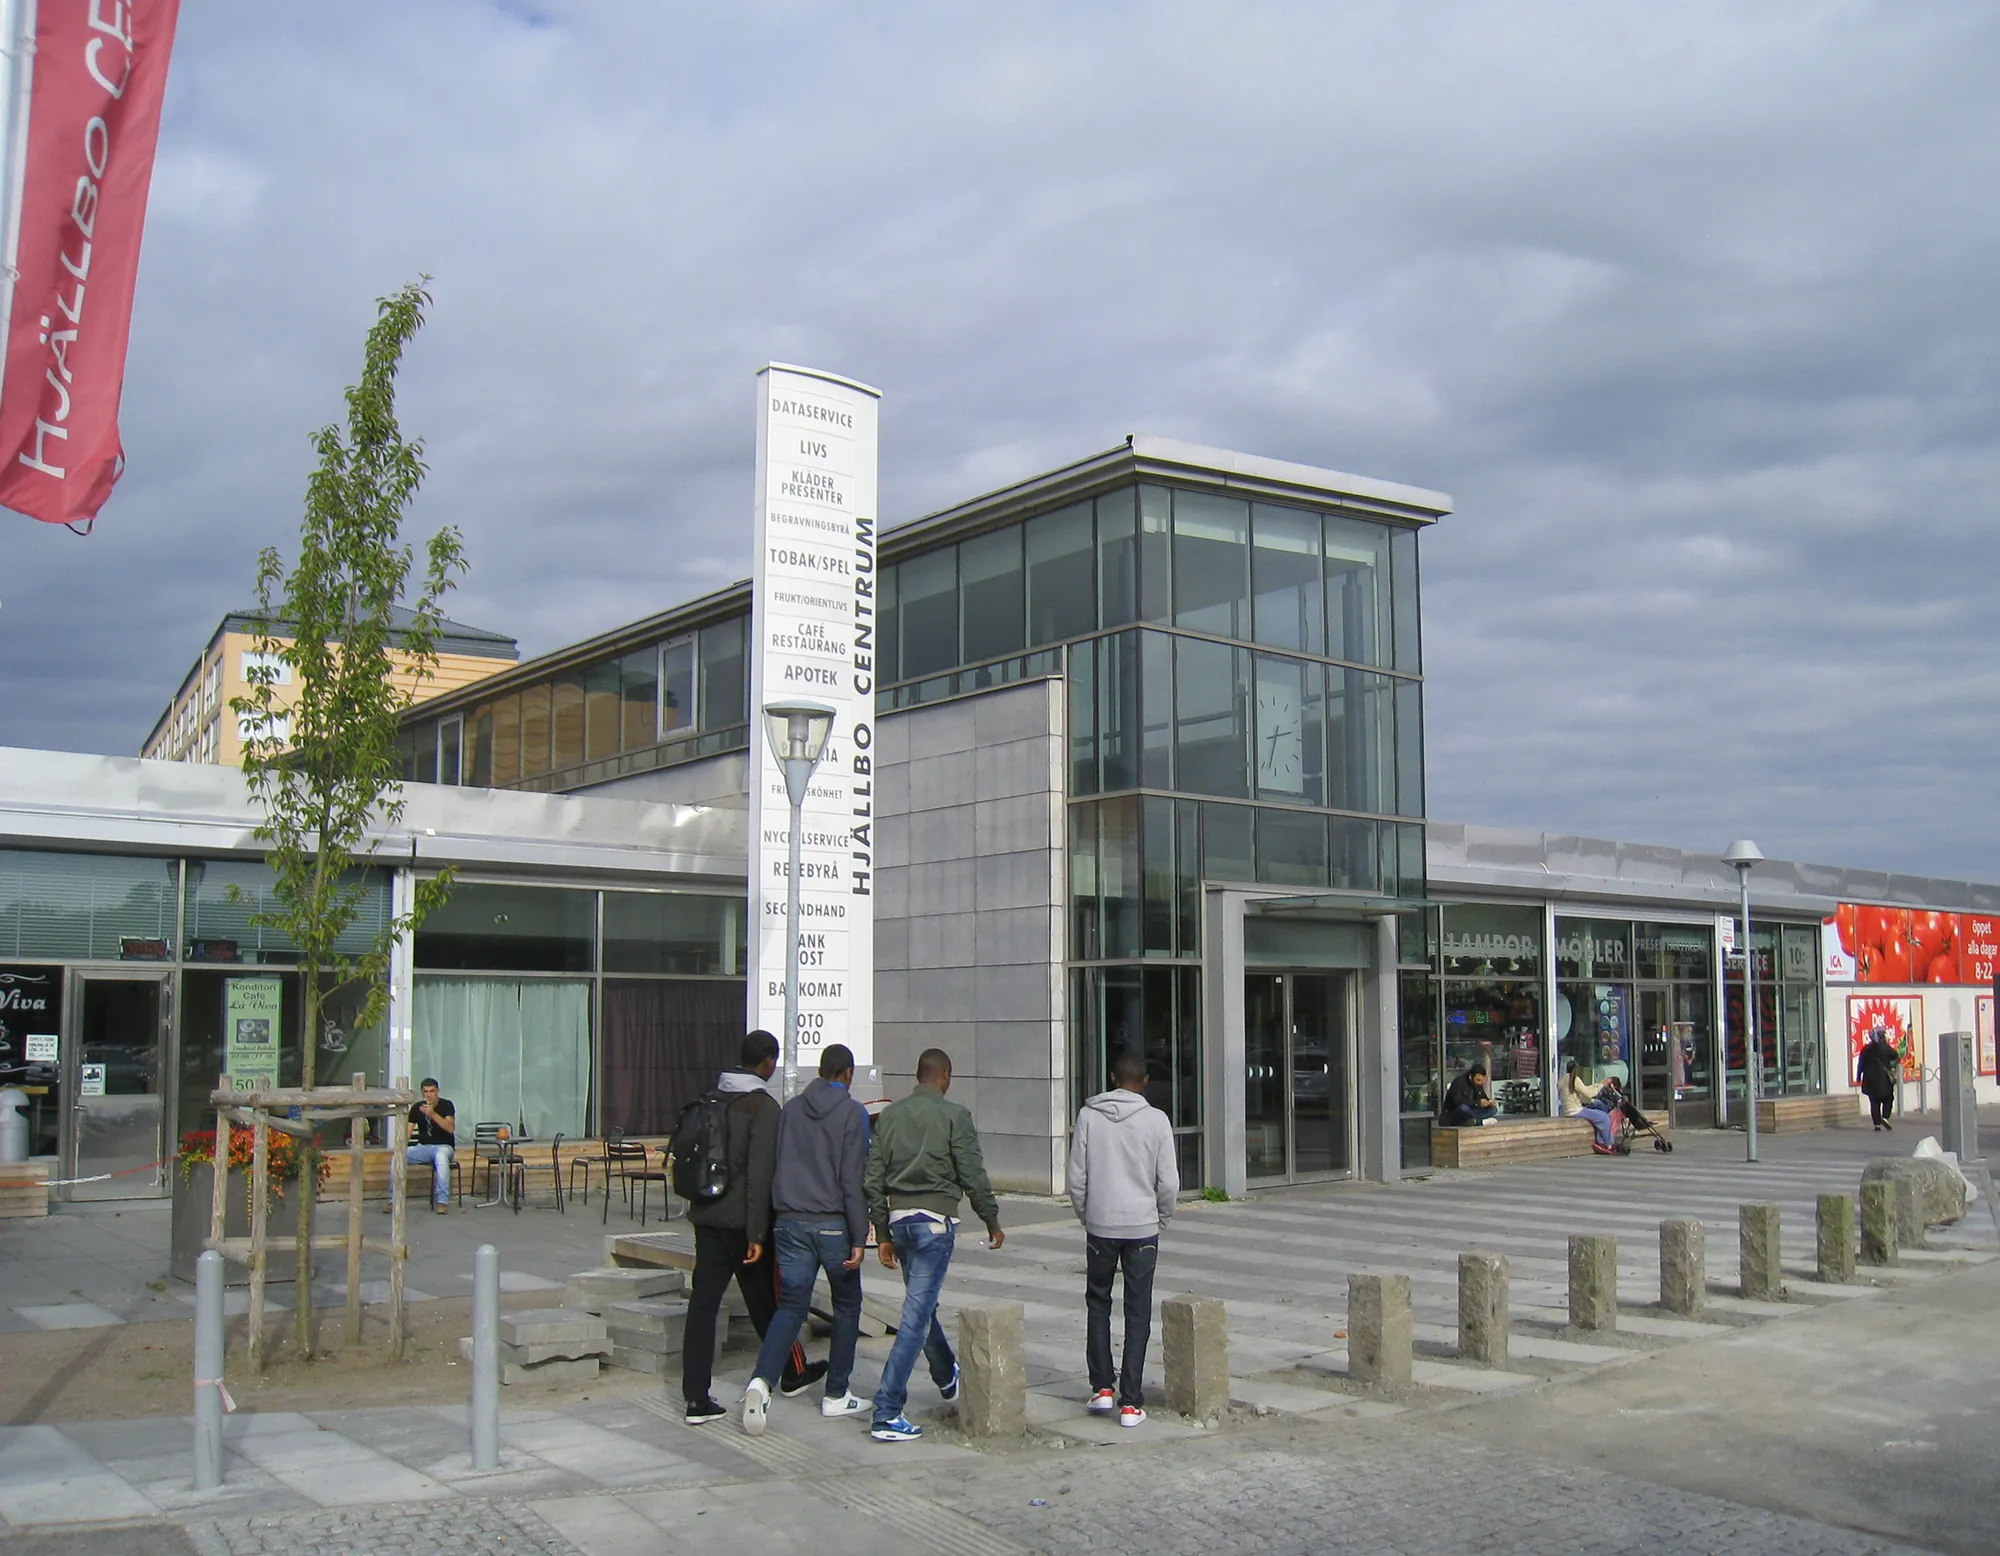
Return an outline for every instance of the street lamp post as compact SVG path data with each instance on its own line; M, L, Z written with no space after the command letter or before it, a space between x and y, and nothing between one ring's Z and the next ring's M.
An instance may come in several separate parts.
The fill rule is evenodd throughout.
M801 944L800 907L801 842L804 803L812 777L824 751L836 711L828 705L803 699L765 706L763 710L767 738L782 771L790 803L785 1016L782 1044L784 1100L797 1094L800 954Z
M1764 859L1761 849L1750 839L1738 839L1730 844L1722 857L1738 873L1744 981L1746 1163L1758 1162L1757 1107L1758 1080L1761 1069L1761 1049L1758 1037L1756 988L1750 916L1748 883L1750 870Z

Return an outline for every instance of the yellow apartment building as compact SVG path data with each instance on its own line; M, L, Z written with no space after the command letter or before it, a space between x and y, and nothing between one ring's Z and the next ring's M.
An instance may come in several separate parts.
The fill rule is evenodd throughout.
M250 692L249 674L259 661L255 612L234 612L225 616L147 737L140 754L145 758L237 766L241 763L246 731L230 707L232 699ZM437 663L434 675L420 682L404 660L394 680L417 702L461 688L519 661L517 640L447 619L436 641ZM280 704L288 699L289 668L280 663L275 691ZM398 609L399 619L411 614Z

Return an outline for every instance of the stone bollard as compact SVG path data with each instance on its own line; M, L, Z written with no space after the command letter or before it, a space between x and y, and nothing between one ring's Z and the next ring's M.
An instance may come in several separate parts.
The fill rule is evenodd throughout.
M1914 1178L1900 1177L1891 1180L1895 1196L1897 1240L1901 1248L1922 1248L1925 1242L1926 1225L1921 1188Z
M1892 1266L1898 1264L1898 1244L1894 1187L1889 1181L1862 1182L1860 1193L1860 1263L1872 1266Z
M1350 1274L1348 1312L1348 1377L1378 1389L1408 1388L1412 1380L1413 1322L1409 1279L1406 1275Z
M1505 1255L1462 1253L1458 1262L1458 1350L1462 1359L1502 1367L1509 1361L1509 1267Z
M1206 1421L1220 1414L1230 1402L1225 1304L1221 1299L1190 1296L1173 1297L1160 1304L1167 1407L1178 1414Z
M1853 1197L1844 1193L1820 1194L1817 1199L1817 1276L1820 1281L1835 1284L1852 1283L1855 1271L1855 1207Z
M1697 1317L1705 1310L1706 1294L1705 1259L1705 1228L1699 1220L1667 1220L1659 1223L1661 1304L1665 1310L1686 1317Z
M961 1426L970 1437L1018 1436L1026 1431L1024 1340L1024 1309L1021 1303L998 1302L966 1307L960 1312L959 1361L961 1370L958 1409Z
M1761 1301L1781 1300L1784 1292L1781 1263L1780 1205L1768 1204L1743 1204L1739 1206L1739 1241L1740 1295L1745 1299Z
M1618 1313L1617 1276L1617 1239L1608 1235L1573 1235L1569 1240L1569 1313L1571 1326L1586 1331L1611 1331L1617 1329Z

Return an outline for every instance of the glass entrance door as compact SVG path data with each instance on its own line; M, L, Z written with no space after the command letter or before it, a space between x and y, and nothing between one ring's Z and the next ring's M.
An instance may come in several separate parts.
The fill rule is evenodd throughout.
M1280 1182L1345 1175L1351 1171L1351 1079L1348 1007L1349 975L1341 973L1246 974L1245 987L1246 1174L1255 1181Z
M1640 1055L1638 1106L1647 1114L1662 1110L1678 1127L1708 1127L1713 1121L1708 989L1698 984L1641 985L1638 990Z
M77 974L73 986L70 1055L65 1083L71 1102L64 1177L78 1180L67 1191L72 1200L148 1197L164 1193L164 1116L169 990L165 977Z

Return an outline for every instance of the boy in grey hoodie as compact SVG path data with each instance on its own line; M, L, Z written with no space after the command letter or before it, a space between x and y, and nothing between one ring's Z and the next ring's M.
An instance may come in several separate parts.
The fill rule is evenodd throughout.
M1153 1280L1157 1261L1159 1234L1173 1215L1179 1184L1172 1130L1166 1115L1146 1102L1147 1071L1143 1055L1127 1051L1112 1064L1113 1089L1089 1098L1080 1112L1069 1147L1067 1193L1087 1235L1087 1362L1092 1392L1089 1410L1102 1413L1118 1410L1121 1427L1136 1427L1144 1422L1142 1377L1150 1335ZM1110 1332L1112 1280L1123 1272L1123 1364L1114 1373Z

